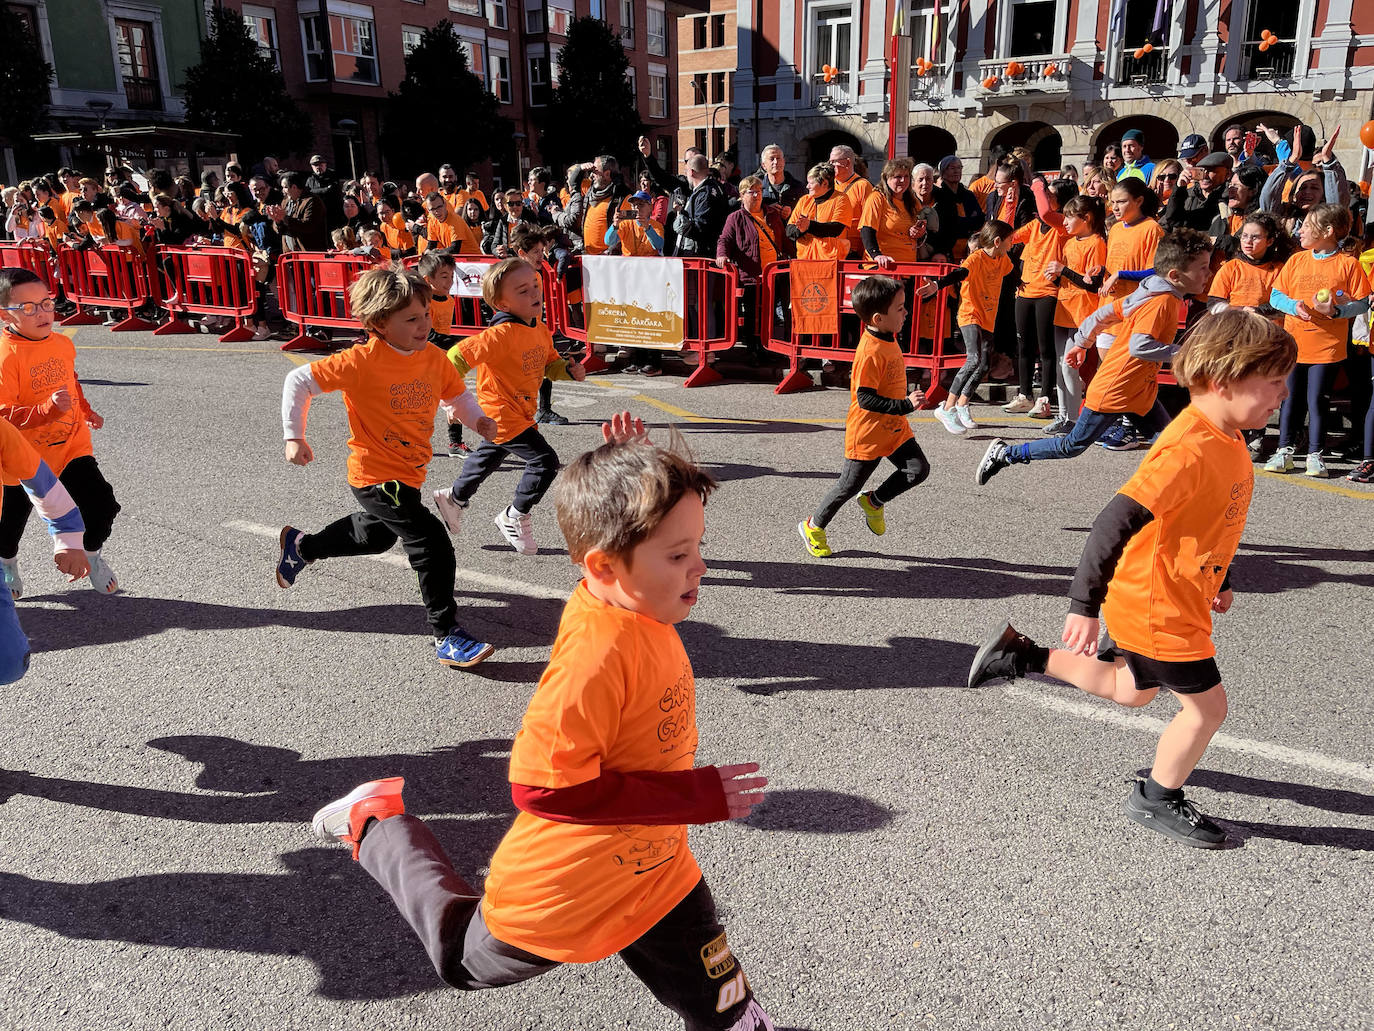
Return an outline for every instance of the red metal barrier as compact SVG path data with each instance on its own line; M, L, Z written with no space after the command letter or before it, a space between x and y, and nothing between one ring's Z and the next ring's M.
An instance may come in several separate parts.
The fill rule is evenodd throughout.
M314 328L338 328L363 333L362 323L352 315L348 289L357 277L375 266L375 262L364 256L311 252L288 252L279 258L277 266L278 303L285 319L298 327L297 335L280 347L284 351L328 349L330 343L309 334L308 330Z
M869 263L856 261L837 262L834 291L840 322L838 334L796 334L790 323L790 281L787 289L779 291L779 278L788 282L789 266L787 261L774 263L764 269L759 308L759 333L766 349L789 358L789 370L774 393L788 393L812 387L810 378L801 367L806 357L852 363L861 330L856 318L844 319L853 314L849 296L855 282L878 273L902 280L935 278L951 272L957 266L941 263L904 263L882 272ZM961 345L958 350L948 351L952 333L951 288L945 288L926 300L913 293L908 320L899 339L906 367L931 370L931 384L924 407L930 408L943 399L944 391L939 385L940 371L961 367L966 358ZM788 336L778 336L780 320L787 324ZM780 302L785 313L782 321L774 316Z
M680 258L684 266L684 307L687 317L684 332L683 350L696 352L697 366L682 385L689 388L723 382L723 377L709 365L708 353L730 350L738 341L738 319L736 315L740 289L737 269L731 264L719 269L711 259L699 257ZM586 343L587 356L583 363L589 372L604 370L608 365L594 350L595 341L589 341L580 301L569 302L568 277L575 274L580 283L581 269L580 255L569 259L566 273L561 281L546 277L546 286L551 286L555 302L550 324L569 339ZM623 261L650 261L664 259L624 257ZM713 314L718 314L719 332L712 332Z
M40 277L49 289L53 290L56 280L47 242L30 240L0 242L0 268L22 268L31 271Z
M256 310L257 293L251 256L244 249L221 247L165 247L159 246L149 259L166 276L169 287L159 290L159 303L171 313L170 320L154 330L154 335L170 335L196 332L195 328L185 321L184 316L191 313L231 319L236 325L218 338L223 342L238 342L252 339L253 332L242 323Z
M57 255L61 279L68 299L81 307L90 306L126 309L126 317L111 327L114 331L148 331L156 328L154 323L134 315L135 310L148 304L153 298L152 279L145 256L134 249L111 244L88 248L61 248ZM99 324L99 319L82 310L78 315L63 320L65 325Z

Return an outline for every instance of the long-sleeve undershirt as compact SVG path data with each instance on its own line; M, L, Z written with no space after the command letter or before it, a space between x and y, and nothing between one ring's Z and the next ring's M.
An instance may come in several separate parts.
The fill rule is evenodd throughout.
M565 788L544 788L512 783L512 800L522 810L551 821L587 825L658 825L703 824L727 820L729 816L723 786L716 766L708 766L679 771L640 771L625 773L606 771L593 780Z

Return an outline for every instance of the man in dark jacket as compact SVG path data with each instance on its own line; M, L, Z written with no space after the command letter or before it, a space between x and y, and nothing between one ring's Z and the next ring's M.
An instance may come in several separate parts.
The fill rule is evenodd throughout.
M286 199L285 204L272 206L264 212L272 221L283 242L283 249L287 251L324 251L330 248L330 237L324 209L319 199L306 191L304 174L298 172L288 172L281 177L281 187Z
M1175 189L1171 195L1161 218L1161 224L1169 229L1188 228L1207 233L1226 205L1227 186L1232 174L1232 159L1225 152L1215 152L1202 157L1196 165L1195 178L1186 188Z
M782 216L786 222L797 202L806 194L805 185L785 169L785 156L781 147L776 144L770 144L761 152L761 167L755 174L763 183L763 202L765 206L778 205L783 209Z
M691 190L679 208L676 204L673 219L674 238L672 257L714 257L718 240L729 212L729 204L719 180L710 174L710 163L703 154L695 154L688 161L686 178Z
M330 171L326 162L322 155L316 154L311 157L310 164L312 172L305 182L306 191L320 201L323 206L328 226L332 229L342 227L347 222L343 210L342 188L338 176Z

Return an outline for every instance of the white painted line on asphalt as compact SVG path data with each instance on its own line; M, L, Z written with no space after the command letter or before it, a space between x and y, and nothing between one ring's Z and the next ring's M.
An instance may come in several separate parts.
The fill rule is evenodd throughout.
M1234 752L1269 761L1299 766L1366 783L1374 783L1374 769L1368 765L1261 741L1257 741L1218 732L1208 747ZM1026 687L1011 685L1003 689L1006 694L1049 710L1068 714L1130 730L1158 734L1169 722L1135 711L1118 708L1105 700L1098 703L1066 699Z
M572 592L572 586L564 590L466 569L459 567L456 572L456 578L482 587L551 600L566 601ZM223 527L242 532L274 539L278 539L281 528L239 520L232 520L222 523ZM405 556L392 552L382 554L357 557L409 569L409 563Z

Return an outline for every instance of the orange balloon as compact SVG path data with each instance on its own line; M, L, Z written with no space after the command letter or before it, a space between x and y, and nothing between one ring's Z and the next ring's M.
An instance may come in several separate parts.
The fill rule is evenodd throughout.
M1058 71L1056 63L1050 63L1043 69L1043 75L1047 77L1052 76Z
M1142 48L1145 53L1148 54L1152 52L1154 48L1152 43L1147 42Z
M1362 143L1367 148L1374 149L1374 121L1369 121L1363 125L1360 131L1359 136Z
M927 74L927 69L923 66L918 66L916 70L918 76L923 77Z
M1134 59L1138 60L1142 59L1145 54L1144 48L1137 48L1133 53Z
M1263 29L1261 33L1261 40L1268 40L1272 34L1271 30L1267 29Z
M1270 47L1270 41L1264 39L1259 45L1258 49L1262 52L1267 51Z

